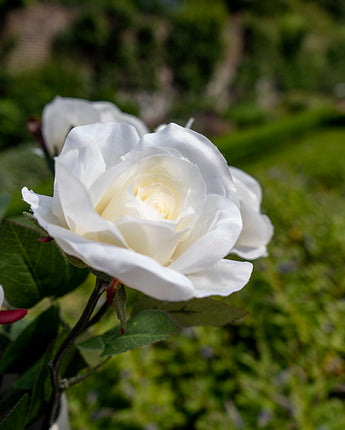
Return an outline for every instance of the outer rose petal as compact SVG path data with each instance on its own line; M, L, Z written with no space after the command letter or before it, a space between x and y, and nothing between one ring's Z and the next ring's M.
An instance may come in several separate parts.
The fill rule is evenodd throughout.
M49 224L57 224L59 225L64 224L67 228L67 224L62 223L60 218L57 217L53 212L52 208L53 198L46 196L37 194L32 191L29 191L27 187L22 188L22 194L23 200L27 202L31 207L34 213L36 219L43 229L47 231Z
M216 195L208 195L203 213L194 226L191 234L186 240L182 242L174 257L175 259L169 267L186 274L197 272L208 266L212 266L228 254L236 241L241 231L242 226L240 214L238 207L231 201Z
M234 167L230 167L230 171L235 183L237 190L243 224L243 229L232 252L246 259L255 259L267 255L267 250L266 246L270 241L273 235L273 227L269 219L266 215L261 214L261 208L262 192L260 184L254 178L243 171Z
M98 240L113 244L117 246L123 246L127 247L126 243L117 227L114 224L98 215L94 209L87 191L77 178L73 177L70 172L56 161L56 184L62 210L65 216L66 222L71 230L87 237L92 240Z
M206 297L212 295L227 296L243 288L249 280L253 267L251 263L247 262L241 262L223 259L209 269L192 274L188 276L193 283L196 289L195 297L198 298Z
M151 146L164 149L171 149L179 151L183 156L197 165L206 184L208 194L217 194L231 199L236 202L237 200L237 193L226 162L223 156L216 147L204 136L191 130L173 123L168 125L158 132L145 135L141 140L138 146L140 150L140 146L147 147Z
M117 106L109 102L89 102L91 101L75 98L64 98L57 96L49 103L44 108L42 114L42 133L48 149L51 155L58 154L64 145L65 139L68 133L73 127L90 124L97 122L117 122L132 125L140 136L145 135L148 131L146 126L139 118L122 112Z
M100 122L108 122L115 121L131 125L137 130L139 136L143 136L145 134L149 132L149 130L145 124L137 117L133 115L126 113L122 112L119 108L112 103L104 101L99 102L93 102L92 105L99 111L100 117Z
M259 212L262 199L262 190L260 185L258 181L253 177L248 174L242 170L232 166L229 167L229 168L236 187L238 196L240 201L245 201L250 208L255 211Z
M252 210L243 202L241 205L241 212L243 223L243 229L239 238L235 246L232 251L243 258L250 259L255 259L263 256L267 256L267 250L266 246L270 241L273 235L273 227L268 217Z
M43 136L49 151L53 155L60 152L64 143L67 134L71 128L80 125L88 124L96 122L99 120L99 115L98 111L94 109L89 101L71 98L64 98L57 96L49 103L44 108L42 114L42 130Z
M93 268L120 280L123 284L140 291L159 300L176 301L187 300L195 297L195 289L192 283L187 277L180 273L165 267L154 260L148 257L130 250L103 243L91 241L58 226L50 226L49 231L50 235L54 237L59 246L68 254L77 257Z
M94 166L82 152L89 151L93 153L96 158L94 162L100 163L97 157L101 157L104 165L104 170L119 163L121 157L136 147L139 141L139 137L135 128L121 123L107 122L109 123L96 123L74 128L68 135L64 146L59 157L60 160L77 176L78 172L75 168L74 163L80 164L87 163L83 169L89 169L89 174L96 178L100 171L92 172ZM69 161L70 153L73 153L73 159ZM101 134L102 138L98 138Z

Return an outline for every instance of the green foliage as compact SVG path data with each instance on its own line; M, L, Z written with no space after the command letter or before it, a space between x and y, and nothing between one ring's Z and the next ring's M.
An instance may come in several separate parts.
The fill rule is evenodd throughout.
M8 99L2 99L0 102L0 128L2 131L2 135L0 139L0 148L8 146L13 142L18 142L22 139L23 135L23 116L21 111L19 107L14 100Z
M224 154L228 157L231 164L235 164L239 160L255 156L264 156L267 150L276 148L280 148L282 144L313 129L327 125L335 121L344 121L344 116L341 112L331 109L323 109L321 110L309 111L292 115L270 124L266 124L256 128L242 131L235 134L226 134L214 140L216 144Z
M291 60L300 50L307 34L308 29L304 18L297 14L291 14L283 16L279 23L280 29L280 38L279 42L280 46L280 51L287 61Z
M95 94L108 88L113 93L115 88L119 86L127 88L153 88L156 81L156 71L158 63L158 46L152 23L144 19L135 17L135 8L132 2L125 1L115 2L102 1L96 5L92 3L87 4L75 21L72 27L58 37L55 42L55 52L63 59L69 57L72 52L75 58L82 62L91 70L93 77L93 90Z
M118 354L149 344L163 340L176 333L180 327L164 312L156 310L145 310L132 317L128 322L125 334L121 336L121 331L119 327L110 330L103 334L79 344L80 348L85 349L98 350L103 351L101 356L109 356Z
M0 363L0 374L10 371L20 373L31 367L44 353L57 334L60 321L58 310L56 307L52 307L41 314L25 328L5 350Z
M190 1L184 3L184 6L172 16L171 28L165 46L167 63L173 69L175 84L184 91L200 91L209 81L212 75L218 60L220 59L223 51L222 38L222 30L224 26L226 14L222 2L214 2L211 9L208 2L200 1L196 3Z
M312 0L316 3L319 4L320 7L324 9L333 17L338 20L342 20L344 18L345 14L345 5L343 1L341 0Z
M344 56L345 42L345 31L343 30L338 32L332 40L327 50L326 55L329 64L332 65L324 76L323 75L325 88L329 91L334 91L337 84L344 82L344 78L345 60Z
M267 112L266 112L256 104L253 102L242 102L234 105L229 108L225 115L226 118L233 123L235 123L237 127L243 128L258 125L267 122Z
M1 192L0 195L0 217L2 217L5 213L8 207L11 200L11 196L10 194Z
M79 67L68 64L63 65L59 62L52 61L41 68L36 70L24 71L14 76L4 72L0 74L0 92L1 96L0 105L0 125L1 129L0 140L0 148L17 145L28 139L28 133L26 130L26 121L28 117L34 115L40 117L44 105L52 100L57 94L63 96L81 97L86 91L86 87L88 79L85 73L82 72Z
M155 309L167 312L181 327L187 327L201 325L206 325L221 326L232 323L237 320L243 318L247 313L239 310L224 303L210 298L200 299L196 299L185 302L162 302L143 295L134 305L133 313L135 314L146 309Z
M27 394L25 394L11 410L8 414L0 424L3 430L24 430L25 426L26 417L29 398Z
M39 302L42 298L51 296L60 297L74 289L84 281L88 273L87 269L78 269L70 263L66 257L54 242L46 243L38 242L38 239L44 237L43 233L22 225L3 219L0 225L0 282L3 286L7 300L15 307L29 308Z

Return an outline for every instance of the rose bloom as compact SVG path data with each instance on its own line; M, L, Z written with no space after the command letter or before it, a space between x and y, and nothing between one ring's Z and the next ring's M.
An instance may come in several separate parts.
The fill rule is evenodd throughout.
M264 254L272 233L272 227L267 217L260 215L261 189L254 179L237 170L233 179L226 161L218 150L207 138L189 129L171 124L157 132L140 136L135 128L126 124L108 122L76 127L69 133L61 153L55 160L55 184L53 197L42 196L23 188L22 193L39 223L66 253L81 260L90 267L117 279L124 284L160 300L181 301L213 295L226 296L241 289L249 280L253 265L246 261L234 261L224 258L231 252L251 258ZM256 224L243 226L243 220Z
M59 154L63 146L66 137L68 133L73 127L98 122L107 122L116 121L129 124L134 126L141 137L148 132L146 125L138 118L132 115L122 112L117 106L110 102L104 101L92 102L82 99L56 96L53 100L44 107L42 114L42 134L49 153L53 156Z

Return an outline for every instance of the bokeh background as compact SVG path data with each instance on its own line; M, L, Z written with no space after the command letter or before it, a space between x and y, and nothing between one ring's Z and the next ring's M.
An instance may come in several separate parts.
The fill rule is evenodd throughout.
M52 180L43 160L31 151L36 145L24 126L30 115L40 117L42 108L56 95L114 102L123 110L140 116L152 129L163 122L175 121L182 125L194 116L194 129L205 134L220 147L229 163L246 170L259 180L263 188L263 208L275 225L275 236L269 248L270 256L255 262L254 276L244 290L233 295L230 302L249 313L241 322L224 328L200 327L185 330L165 342L116 356L87 381L67 391L73 429L173 430L177 429L220 430L254 429L321 430L341 430L345 428L345 215L345 2L340 0L109 0L0 0L0 193L14 195L6 216L20 220L20 212L25 208L18 192L24 184L38 191L51 189ZM91 281L64 299L62 306L67 318L74 322L92 286Z

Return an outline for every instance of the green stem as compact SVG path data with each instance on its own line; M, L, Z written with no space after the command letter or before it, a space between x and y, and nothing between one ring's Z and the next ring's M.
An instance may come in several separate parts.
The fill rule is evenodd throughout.
M87 373L75 376L68 379L62 379L60 385L61 389L66 389L84 380L92 374L99 368L105 364L111 357L107 357L107 358L97 365L89 369Z
M85 307L83 312L78 321L64 340L59 348L50 364L53 387L53 391L51 399L51 403L50 414L48 423L48 427L52 426L57 414L60 400L60 397L63 390L61 387L60 366L63 359L66 353L73 344L76 339L88 326L89 321L100 297L103 293L107 284L106 282L98 278L97 277L95 287Z

